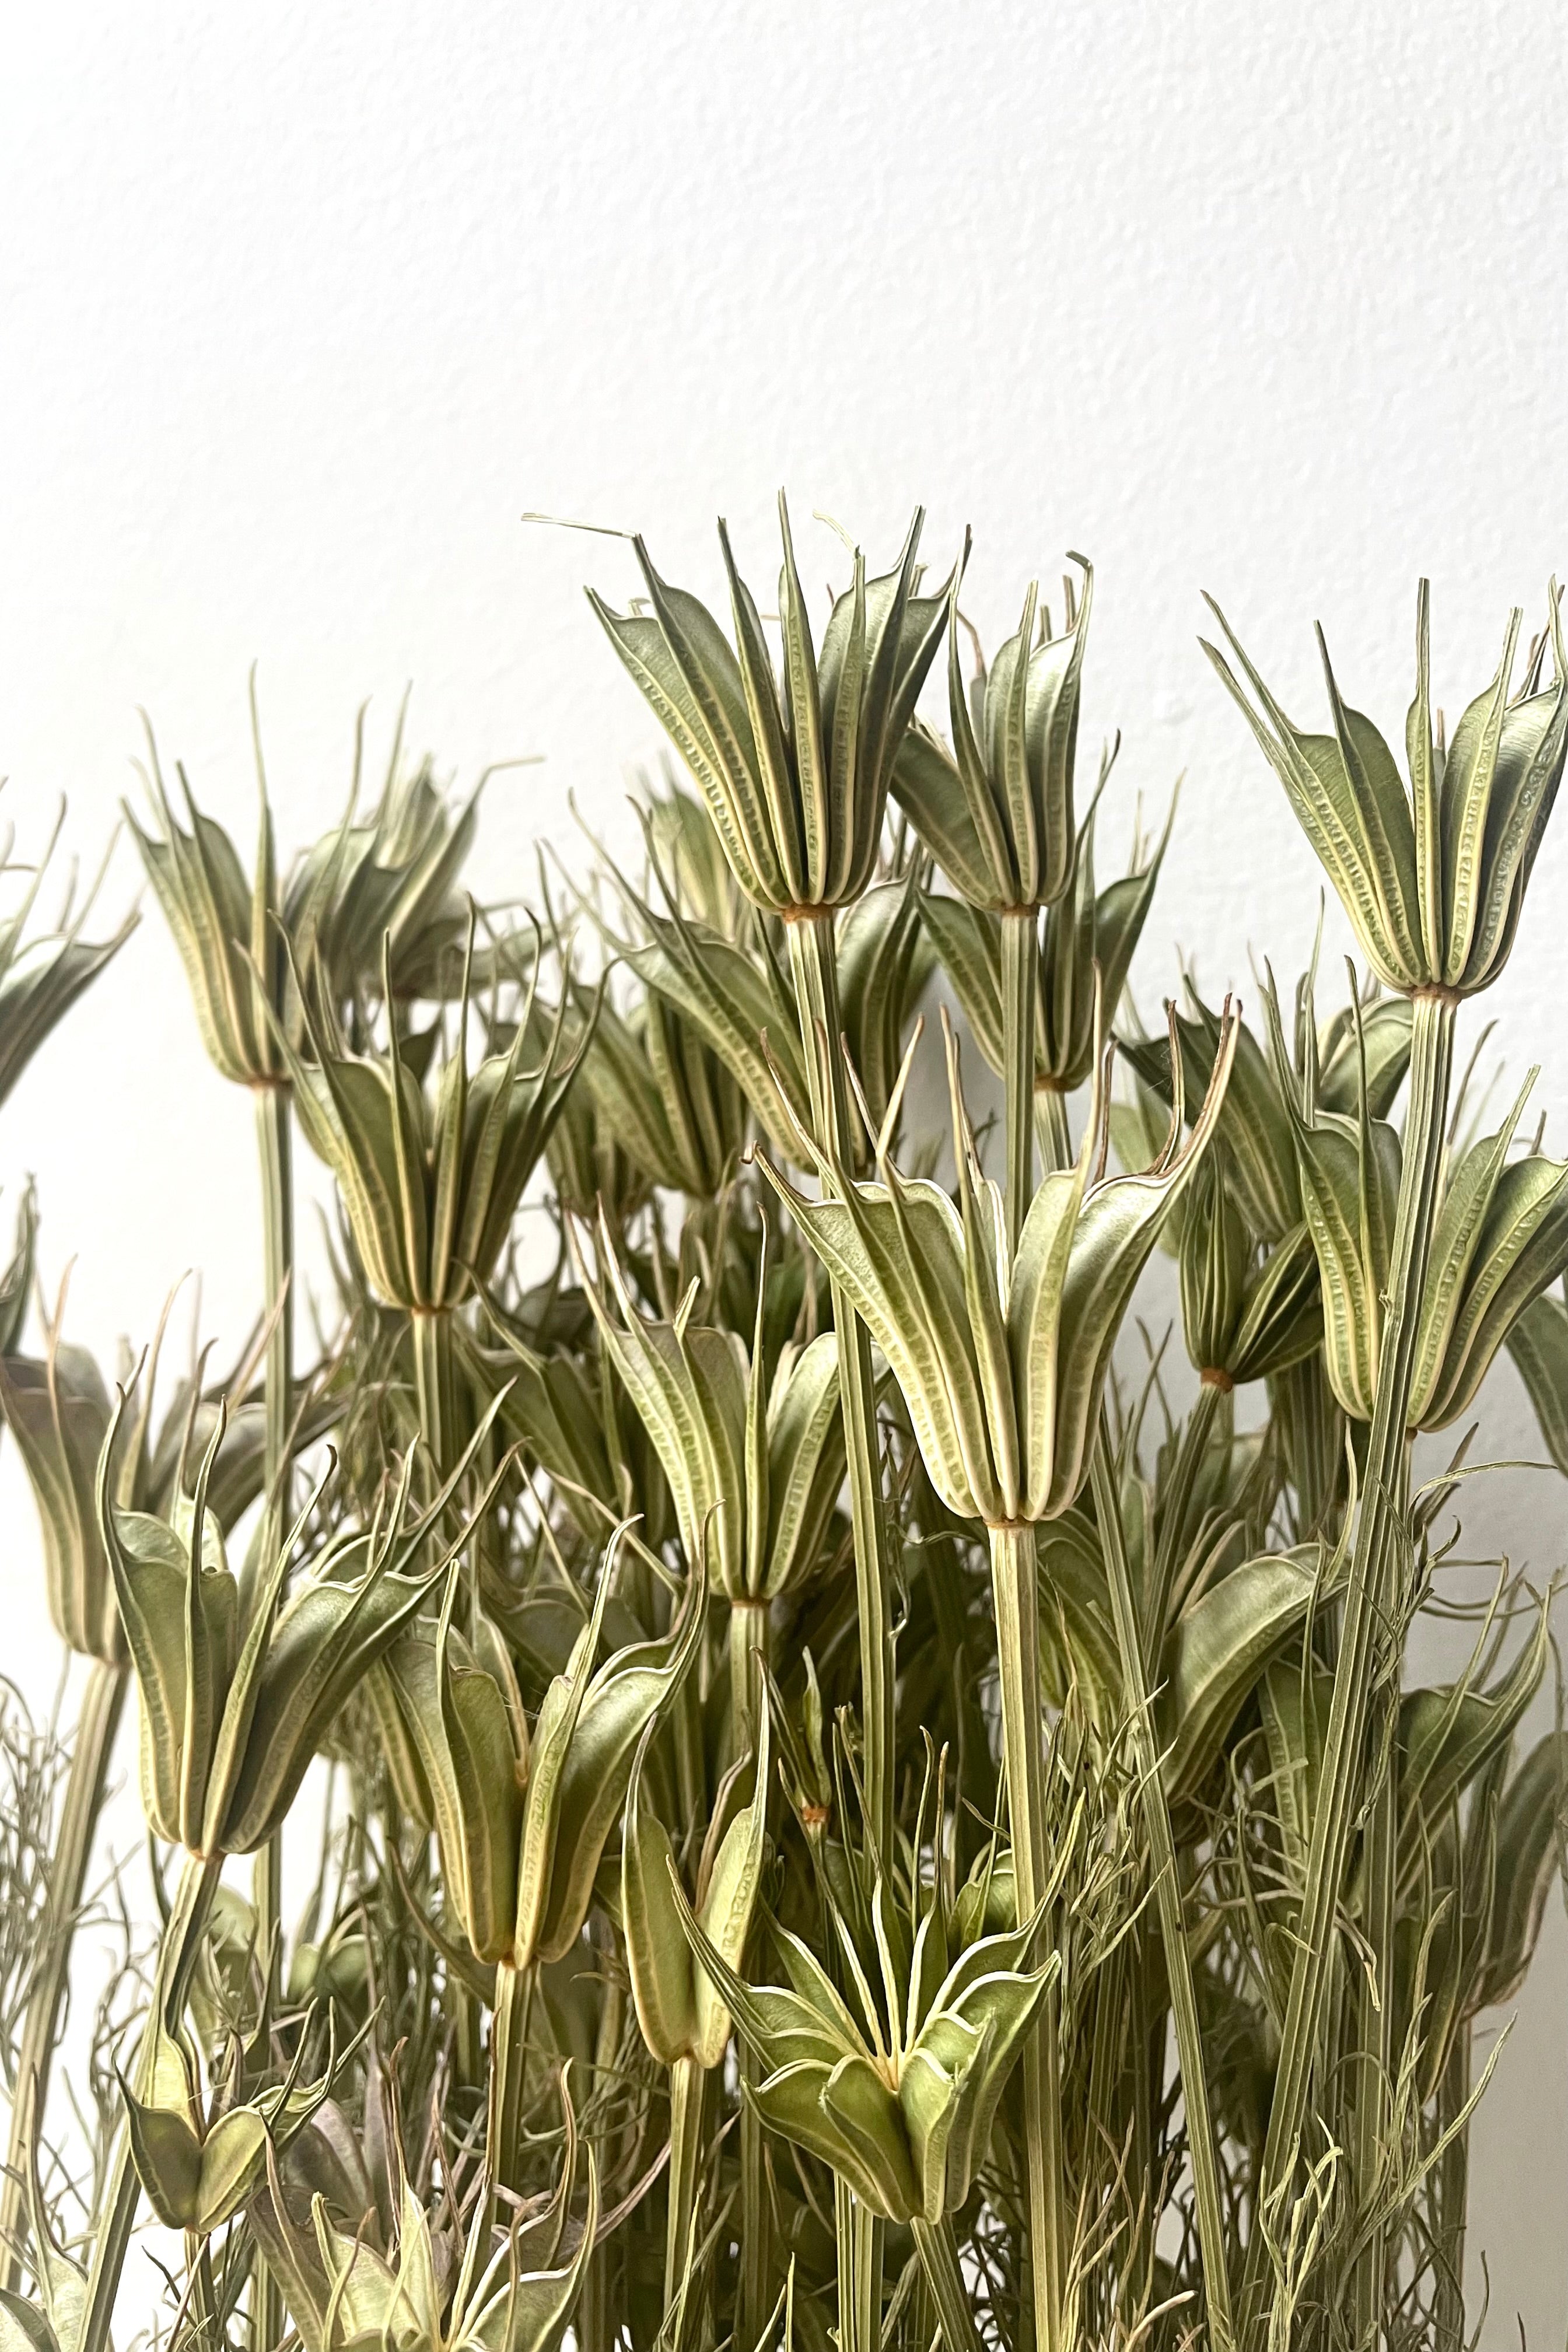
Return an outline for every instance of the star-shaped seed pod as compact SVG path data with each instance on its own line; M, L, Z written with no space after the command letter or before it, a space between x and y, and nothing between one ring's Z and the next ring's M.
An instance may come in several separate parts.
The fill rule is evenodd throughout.
M73 910L74 887L52 930L27 938L26 932L67 813L62 800L51 840L31 871L20 901L0 921L0 1104L6 1099L37 1049L76 1000L120 950L139 919L133 912L108 940L91 943L80 937L94 902L91 890ZM0 877L22 870L11 855L13 835L8 825L0 853Z
M819 649L815 646L782 493L778 504L784 553L778 596L784 660L782 674L775 672L755 600L736 570L725 524L718 530L731 595L734 646L700 599L663 581L638 537L634 542L648 596L648 610L618 615L591 590L589 602L699 789L738 883L755 905L784 917L831 909L858 898L874 873L891 772L946 620L948 589L922 595L917 555L922 516L917 511L896 570L868 581L863 555L856 550L851 587L836 600Z
M1234 1051L1235 1024L1229 1013L1204 1103L1184 1144L1179 1109L1162 1159L1139 1175L1103 1176L1105 1089L1101 1086L1076 1166L1047 1174L1033 1197L1015 1256L1008 1258L999 1188L982 1175L960 1085L957 1044L944 1017L958 1202L932 1181L901 1176L885 1149L886 1121L879 1142L876 1181L862 1183L802 1137L822 1180L821 1198L809 1199L764 1158L759 1163L884 1353L902 1391L925 1466L943 1503L959 1515L1001 1528L1050 1518L1068 1507L1085 1485L1107 1364L1135 1284L1172 1207L1197 1168L1218 1119Z
M867 1968L837 1908L830 1907L851 1996L846 2000L807 1944L782 1927L773 1931L789 1985L755 1987L742 1980L703 1929L672 1873L671 1886L691 1947L728 2004L738 2030L764 2073L745 2093L768 2126L831 2166L874 2212L891 2221L937 2227L963 2204L986 2150L997 2105L1040 2001L1060 1965L1054 1952L1036 1969L1023 1965L1037 1923L1033 1920L997 1935L973 1932L976 1906L947 1905L939 1886L922 1889L914 1921L895 1918L886 1882L879 1879L870 1906L875 1958Z
M1432 1233L1427 1279L1419 1300L1406 1427L1432 1430L1447 1426L1468 1409L1500 1348L1528 1308L1568 1266L1568 1167L1533 1150L1510 1157L1535 1073L1531 1073L1509 1116L1495 1132L1444 1157ZM1353 1419L1369 1423L1374 1407L1402 1159L1402 1139L1392 1123L1373 1116L1363 1090L1352 1114L1326 1110L1314 1099L1309 1073L1304 1083L1286 1086L1298 1155L1303 1212L1319 1264L1323 1307L1325 1367L1337 1401ZM1278 1066L1285 1067L1277 1007L1269 1001Z
M421 1811L440 1838L447 1896L476 1959L521 1971L537 1959L556 1960L574 1944L586 1916L604 1849L619 1819L637 1746L647 1725L679 1688L696 1654L701 1625L700 1585L694 1580L675 1625L663 1639L631 1643L597 1663L605 1608L625 1528L608 1546L593 1609L563 1671L552 1681L531 1731L504 1643L481 1615L465 1633L455 1622L458 1579L450 1578L439 1618L409 1622L388 1654L378 1685L390 1696L418 1775Z
M351 1054L325 1007L305 1013L305 1034L312 1059L303 1060L279 1023L273 1027L306 1138L337 1181L361 1263L382 1300L412 1312L435 1312L459 1303L492 1275L522 1192L543 1151L592 1026L580 1024L574 1043L567 1039L564 1004L557 1013L542 1050L532 1058L532 987L508 1051L488 1055L470 1072L462 1034L467 1023L470 977L465 972L458 1010L459 1047L444 1065L434 1096L410 1067L394 1022L385 1055ZM384 975L390 992L391 972L384 942Z
M1548 626L1532 651L1521 688L1510 693L1522 614L1512 613L1496 677L1465 710L1448 743L1433 725L1430 691L1428 584L1418 588L1415 691L1406 721L1408 782L1401 778L1393 752L1370 719L1343 703L1321 628L1318 632L1333 732L1305 734L1286 716L1211 598L1207 600L1251 689L1250 698L1216 646L1205 641L1205 650L1249 725L1343 905L1366 958L1384 985L1407 994L1471 995L1492 982L1507 961L1521 916L1528 882L1560 784L1568 747L1568 681L1558 585L1549 590ZM1539 683L1548 637L1552 650L1553 680L1544 690Z
M689 2058L706 2070L719 2065L729 2040L731 2018L725 2001L686 1937L674 1886L679 1881L674 1844L655 1804L645 1765L656 1725L643 1733L628 1789L622 1850L622 1915L628 1973L640 2030L650 2053L668 2067ZM686 1906L728 1968L740 1970L761 1881L771 1759L769 1712L762 1708L758 1752L739 1760L720 1784ZM752 1783L750 1802L740 1803L742 1783L748 1776Z
M758 1281L757 1321L751 1353L738 1332L692 1325L695 1280L672 1321L647 1320L636 1308L607 1221L601 1212L597 1237L598 1281L587 1270L575 1233L573 1241L582 1283L613 1364L647 1431L669 1486L688 1562L732 1603L768 1602L789 1591L815 1569L846 1472L836 1332L824 1333L802 1347L786 1345L767 1384L763 1327L766 1305L766 1252Z
M410 1456L396 1488L368 1528L343 1527L331 1538L283 1599L293 1554L322 1489L320 1485L289 1538L253 1580L238 1580L228 1566L222 1529L210 1506L211 1483L222 1439L222 1416L203 1459L193 1496L176 1496L168 1517L121 1507L111 1489L115 1426L100 1456L97 1499L100 1523L142 1702L141 1779L144 1811L154 1832L200 1858L254 1852L284 1820L322 1737L358 1682L413 1616L471 1529L462 1525L433 1566L425 1566L435 1534L495 1414L492 1404L457 1470L426 1512L409 1511Z
M64 1284L53 1314L45 1319L43 1356L0 1352L0 1412L15 1438L38 1509L50 1619L72 1651L115 1665L127 1662L112 1576L99 1522L96 1488L100 1460L116 1416L103 1372L90 1351L64 1339ZM154 1433L152 1410L163 1332L162 1322L139 1381L135 1414L120 1419L110 1485L119 1507L168 1517L181 1491L189 1493L196 1466L221 1420L222 1429L208 1483L208 1507L225 1527L233 1525L261 1492L264 1476L264 1412L255 1393L229 1408L225 1388L181 1379ZM309 1443L329 1427L336 1406L319 1391L304 1402L300 1414L301 1442ZM248 1376L242 1367L235 1381L243 1388Z
M1096 882L1093 849L1099 792L1076 836L1068 887L1047 913L1039 950L1035 1083L1038 1092L1073 1093L1089 1079L1096 1058L1098 1005L1114 1008L1119 1002L1151 907L1174 814L1174 805L1157 843L1135 845L1131 870L1100 891ZM938 892L921 892L921 914L984 1058L999 1074L1005 1065L1001 923L994 912Z
M156 823L148 832L127 807L126 817L185 970L203 1040L214 1066L230 1082L255 1087L279 1084L286 1074L273 1016L280 1013L292 1044L304 1045L305 974L313 995L350 1024L357 1023L360 995L380 977L391 995L444 992L461 971L466 913L454 883L474 837L479 786L461 808L451 809L425 766L401 776L401 718L384 790L368 817L356 824L353 811L300 858L280 885L253 691L252 712L260 802L258 848L249 879L226 830L197 806L183 768L177 773L189 829L175 814L150 728L147 782ZM356 797L363 735L354 758Z
M596 2159L588 2148L585 2208L580 2226L571 2220L578 2141L565 2073L561 2094L566 2120L565 2159L556 2190L543 2211L517 2219L496 2243L488 2196L478 2197L454 2277L438 2254L429 2219L409 2182L400 2137L396 2143L395 2246L390 2256L370 2242L365 2228L343 2228L319 2191L310 2198L309 2227L297 2219L276 2162L269 2164L268 2190L251 2206L250 2222L306 2352L554 2352L574 2307L599 2228L600 2203Z
M970 908L1002 912L1051 906L1071 887L1077 856L1073 798L1083 653L1093 594L1093 566L1076 553L1068 558L1084 573L1081 596L1064 580L1065 627L1054 635L1048 609L1040 607L1037 581L1026 592L1019 627L969 688L961 674L958 603L963 566L952 583L948 641L951 746L917 719L905 737L895 761L891 790L925 845Z

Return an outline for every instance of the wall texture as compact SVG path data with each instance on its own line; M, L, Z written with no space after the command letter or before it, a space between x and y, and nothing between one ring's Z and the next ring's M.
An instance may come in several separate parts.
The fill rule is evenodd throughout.
M73 5L10 14L0 90L0 770L23 847L36 847L64 790L69 847L95 860L132 772L142 704L213 804L248 824L246 672L258 660L269 770L284 842L315 835L342 804L358 703L380 748L410 678L414 732L461 777L512 753L543 760L493 782L484 832L487 889L525 882L537 839L571 853L570 794L594 824L625 839L624 772L655 747L581 599L584 581L626 591L628 550L521 523L525 508L646 530L664 569L711 584L717 511L765 567L775 486L789 487L810 563L814 506L886 549L924 499L933 561L974 526L971 609L992 638L1014 619L1025 580L1081 547L1099 565L1087 726L1126 738L1110 839L1186 774L1181 821L1138 980L1152 1002L1189 956L1210 988L1251 987L1251 952L1294 971L1317 918L1316 870L1194 644L1209 587L1301 708L1318 694L1310 623L1321 617L1348 688L1393 730L1408 698L1415 575L1433 576L1439 697L1456 707L1489 676L1511 603L1540 615L1546 575L1566 558L1563 21L1554 5L1332 0L1290 11L1238 0L1069 5L575 0L575 5ZM204 1328L235 1344L251 1317L249 1116L202 1062L171 952L153 919L0 1118L0 1181L38 1172L47 1271L77 1253L72 1324L96 1344L144 1334L182 1267L205 1269ZM1566 1992L1559 1922L1479 2137L1478 2240L1490 2249L1495 2340L1562 2337ZM1568 821L1543 855L1521 950L1492 1003L1511 1070L1539 1058L1556 1126L1568 1109ZM11 1559L5 1668L45 1695L55 1668L31 1567L33 1534L6 1448L0 1496ZM1547 1574L1564 1546L1561 1489L1541 1481L1500 1536ZM1488 1423L1494 1452L1532 1444L1506 1370ZM117 906L134 884L121 855L105 888Z

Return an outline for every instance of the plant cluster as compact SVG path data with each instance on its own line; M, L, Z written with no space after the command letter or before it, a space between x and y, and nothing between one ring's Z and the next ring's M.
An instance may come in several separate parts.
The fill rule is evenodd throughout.
M1497 672L1448 735L1430 706L1425 589L1404 764L1325 670L1329 730L1301 732L1227 629L1211 654L1345 908L1365 965L1325 1017L1320 976L1215 1009L1190 980L1151 1033L1126 992L1165 836L1107 884L1096 847L1114 760L1078 775L1089 565L983 663L961 614L964 557L932 586L914 524L893 568L872 576L858 550L818 630L782 511L776 618L765 619L721 532L723 614L641 565L631 608L593 605L676 761L642 796L645 860L543 864L532 909L467 895L477 812L403 757L319 844L280 863L263 773L254 861L152 751L135 840L216 1072L252 1097L262 1184L255 1336L230 1378L168 1377L161 1335L111 1382L53 1307L28 1339L37 1221L29 1195L0 1297L0 1409L37 1499L50 1607L83 1695L69 1753L13 1706L0 1723L0 2043L12 2113L0 2200L0 2352L100 2352L147 2315L127 2252L143 2221L169 2231L160 2342L266 2352L1057 2352L1135 2343L1239 2352L1462 2345L1474 2026L1519 1988L1562 1860L1568 1738L1520 1736L1551 1656L1546 1594L1500 1565L1482 1605L1452 1580L1460 1466L1416 1486L1415 1436L1459 1424L1505 1344L1568 1471L1568 1167L1466 1108L1458 1021L1509 955L1568 746L1568 680L1557 594L1520 671L1515 614ZM122 1975L100 2001L90 2084L55 2065L123 1703L132 1693L161 1927L137 2000ZM87 945L79 912L29 940L36 879L0 931L0 1093L126 934ZM295 1279L293 1146L300 1137L334 1181L333 1282L308 1363ZM1175 1259L1188 1381L1136 1354L1135 1300L1156 1251ZM1411 1668L1422 1617L1472 1613L1469 1663L1440 1686ZM289 1916L281 1866L307 1775L322 1794L310 1904Z

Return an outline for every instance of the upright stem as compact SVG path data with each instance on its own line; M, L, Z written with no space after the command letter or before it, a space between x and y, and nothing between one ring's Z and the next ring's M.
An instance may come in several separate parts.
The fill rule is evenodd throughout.
M69 1967L75 1925L81 1906L99 1812L126 1688L127 1668L93 1660L81 1703L57 1837L42 1929L41 1951L20 2038L5 2176L0 2180L0 2284L16 2293L21 2278L20 2227L32 2139L43 2127L51 2066Z
M1278 2231L1296 2164L1351 1833L1362 1800L1365 1740L1373 1679L1377 1630L1392 1596L1401 1521L1398 1499L1416 1337L1437 1198L1452 1070L1455 1002L1447 996L1424 992L1415 998L1407 1117L1372 1423L1352 1559L1289 1998L1244 2282L1243 2322L1248 2345L1261 2344L1266 2331L1265 2292L1269 2268L1268 2231Z
M872 1832L884 1864L890 1853L892 1822L893 1683L888 1532L881 1478L869 1338L847 1296L835 1284L833 1297L852 1510L862 1686L863 1778ZM811 1097L813 1121L819 1148L847 1168L855 1158L843 1057L833 916L826 912L791 921L786 927Z
M206 1858L185 1854L175 1897L161 1939L151 2004L132 2079L138 2097L152 2098L160 2027L168 2034L177 2032L223 1865L223 1855ZM93 2248L77 2352L107 2352L118 2288L140 2199L140 2182L132 2161L128 2131L122 2119L116 2137L103 2197L95 2220Z
M1034 1916L1043 1896L1047 1874L1039 1656L1037 1544L1033 1525L992 1528L990 1548L998 1648L1004 1757L1020 1921ZM1022 2058L1030 2220L1029 2263L1036 2352L1061 2352L1066 2289L1065 2145L1059 2080L1059 1992L1053 1983L1025 2045ZM1028 907L1001 915L1001 971L1005 1101L1005 1214L1009 1260L1015 1255L1033 1192L1039 954L1039 910Z
M960 2269L952 2220L945 2218L934 2226L920 2215L912 2221L911 2230L921 2269L934 2305L947 2352L981 2352L981 2340L973 2320L969 2292Z
M416 1400L421 1435L429 1456L434 1486L438 1486L449 1468L448 1450L454 1437L451 1377L451 1339L448 1311L441 1308L421 1308L411 1314L410 1322L416 1385Z
M1134 1738L1181 2075L1211 2344L1216 2352L1228 2352L1234 2341L1217 2144L1210 2106L1175 1849L1152 1718L1141 1627L1126 1551L1110 1446L1103 1419L1092 1451L1092 1485L1122 1666L1125 1703Z
M1377 2184L1386 2144L1391 2075L1397 1831L1397 1764L1392 1755L1370 1801L1363 1841L1363 1932L1367 1947L1365 1966L1356 1972L1355 2008L1356 2060L1351 2141L1352 2179L1361 2210L1372 2216L1367 2241L1357 2259L1352 2284L1354 2341L1367 2352L1375 2346L1382 2322L1386 2283L1387 2222ZM1409 1442L1401 1450L1394 1510L1402 1519L1408 1507ZM1375 1732L1370 1732L1368 1748L1376 1748ZM1394 1597L1384 1593L1384 1610Z
M495 2003L490 2024L486 2157L492 2214L505 2223L505 2213L495 2195L498 2190L520 2192L523 2187L521 2157L528 2039L534 1980L532 1967L519 1968L503 1961L497 1966Z
M742 2090L739 2117L741 2200L739 2222L741 2273L735 2337L737 2351L752 2352L767 2318L765 2300L771 2263L762 2124L756 2110ZM731 1745L736 1758L755 1748L764 1698L763 1676L768 1653L769 1616L765 1601L746 1600L732 1603L730 1614ZM743 2042L738 2043L737 2055L742 2083L757 2083L760 2071L754 2055Z
M888 1527L882 1486L869 1336L837 1282L833 1293L855 1553L861 1682L862 1776L869 1831L882 1867L890 1864L893 1825L894 1675ZM833 913L826 908L787 922L786 929L816 1140L824 1152L847 1169L855 1157L843 1056ZM836 2197L840 2266L840 2352L876 2352L880 2337L882 2230L877 2218L851 2205L840 2183Z
M1047 1876L1040 1681L1037 1531L1032 1525L1008 1524L988 1529L998 1651L1003 1744L1019 1921L1033 1918L1044 1895ZM1025 2100L1035 2339L1039 2352L1058 2352L1065 2339L1065 2147L1060 2101L1058 1995L1053 1985L1041 2007L1040 2021L1026 2041L1022 2061Z
M271 1317L265 1360L264 1497L258 1555L264 1569L275 1559L290 1522L289 1449L293 1415L293 1227L291 1087L278 1080L253 1087L263 1213L264 1312ZM280 1828L255 1855L252 1879L258 1950L263 1973L264 2018L269 2022L279 1990L282 1886L282 1832ZM264 2262L258 2256L254 2286L253 2336L258 2352L270 2352L284 2332L285 2312L281 2295Z
M1437 2251L1440 2266L1436 2304L1437 2343L1443 2352L1461 2352L1466 2341L1464 2281L1468 2163L1468 2123L1454 2136L1439 2162ZM1463 2109L1470 2093L1471 2025L1468 2019L1458 2027L1444 2071L1438 2106L1439 2129L1449 2129Z
M673 2309L687 2271L702 2149L705 2071L695 2057L684 2057L672 2063L668 2075L670 2116L664 2305L666 2315Z
M1001 962L1005 1099L1005 1211L1008 1253L1014 1255L1034 1191L1034 1130L1036 1054L1039 957L1039 910L1029 908L1005 911L1001 917Z

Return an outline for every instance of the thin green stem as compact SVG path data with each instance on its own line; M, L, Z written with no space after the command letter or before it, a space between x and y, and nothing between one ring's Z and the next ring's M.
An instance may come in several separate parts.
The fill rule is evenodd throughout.
M989 1539L1001 1692L1003 1748L1019 1920L1032 1919L1044 1896L1047 1876L1040 1678L1037 1531L1031 1524L991 1527ZM1025 2101L1035 2339L1040 2352L1060 2352L1065 2323L1065 2158L1059 2082L1058 1999L1054 1984L1041 2006L1040 2021L1026 2042L1022 2062Z
M846 1293L835 1283L833 1292L856 1570L861 1689L862 1776L868 1829L881 1867L889 1867L892 1853L895 1682L889 1544L869 1337ZM826 1154L847 1169L856 1158L843 1055L834 918L827 909L787 922L786 929L816 1140ZM840 2262L840 2352L877 2352L880 2332L882 2229L876 2217L858 2210L847 2215L840 2185L837 2208Z
M833 1296L852 1511L862 1687L863 1777L871 1831L884 1865L891 1851L894 1698L888 1529L882 1484L869 1338L847 1297L835 1285ZM847 1169L854 1163L853 1135L843 1057L834 927L831 913L791 921L786 928L811 1095L812 1116L818 1147Z
M1278 2231L1296 2166L1351 1835L1362 1799L1366 1734L1373 1685L1378 1631L1392 1600L1402 1522L1398 1501L1417 1328L1437 1202L1452 1069L1455 1004L1448 997L1425 994L1415 1000L1404 1151L1369 1438L1290 1984L1243 2290L1243 2324L1247 2346L1261 2346L1265 2336L1269 2228Z
M981 2339L973 2319L969 2293L962 2274L952 2220L946 2217L935 2226L919 2215L911 2222L911 2233L948 2352L981 2352Z
M150 2010L132 2074L135 2094L145 2100L152 2097L160 2026L166 2034L177 2032L224 1864L223 1855L206 1858L185 1854L173 1906L162 1934ZM140 2199L140 2182L132 2161L128 2131L122 2119L115 2138L101 2203L95 2218L92 2255L77 2352L107 2352L118 2289Z
M1468 2176L1468 2123L1452 2137L1439 2161L1437 2250L1439 2267L1436 2302L1436 2342L1442 2352L1461 2352L1466 2341L1464 2276ZM1458 2027L1445 2067L1438 2100L1438 2128L1450 2130L1470 2095L1471 2026L1468 2019Z
M763 1700L763 1676L769 1652L770 1631L768 1604L763 1601L744 1599L731 1602L729 1618L729 1646L732 1754L740 1758L754 1744Z
M74 1929L81 1906L96 1828L128 1678L126 1666L92 1661L80 1707L54 1850L37 1975L30 1994L17 2054L5 2172L0 2182L0 2284L15 2293L23 2271L20 2227L32 2142L44 2126L50 2073L70 1963Z
M673 2309L686 2276L689 2255L703 2143L703 2116L706 2071L696 2058L687 2057L676 2061L668 2073L670 2119L664 2298L666 2315Z
M449 1468L448 1453L454 1435L451 1367L451 1335L448 1311L438 1308L421 1308L410 1315L410 1327L416 1374L416 1400L421 1436L427 1452L434 1485L438 1486Z
M738 2229L741 2253L738 2308L735 2333L737 2346L755 2347L767 2317L766 2293L772 2265L761 2117L742 2093L739 2116L741 2203ZM768 1654L769 1614L766 1602L748 1600L731 1603L729 1626L732 1753L738 1758L755 1747L764 1696L763 1673ZM736 2053L742 2084L758 2082L762 2071L753 2052L742 2041Z
M1134 1739L1177 2047L1211 2343L1216 2352L1227 2352L1234 2340L1217 2143L1209 2100L1192 1967L1183 1913L1182 1889L1153 1720L1137 1607L1126 1550L1110 1443L1103 1418L1092 1452L1091 1479L1123 1675L1124 1697Z
M524 2186L522 2123L525 2105L528 2043L535 1975L532 1966L519 1969L504 1961L497 1965L495 2004L491 2019L489 2050L489 2092L487 2112L486 2162L493 2219L505 2213L497 2191L521 2193Z
M258 1555L265 1567L274 1559L292 1518L289 1465L293 1415L293 1255L292 1093L288 1084L275 1082L253 1087L263 1215L264 1311L269 1318L264 1375L264 1491ZM268 2025L280 1990L282 1874L282 1832L280 1828L254 1857L253 1885L258 1951L263 1974L263 2022ZM282 2297L264 2262L258 2256L253 2292L253 2336L258 2352L268 2352L281 2338L286 2322Z
M1039 915L1035 908L1005 911L1001 918L1001 965L1005 1102L1005 1216L1009 1257L1014 1255L1034 1191L1034 1110L1039 957Z

